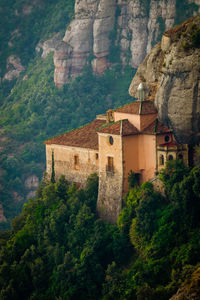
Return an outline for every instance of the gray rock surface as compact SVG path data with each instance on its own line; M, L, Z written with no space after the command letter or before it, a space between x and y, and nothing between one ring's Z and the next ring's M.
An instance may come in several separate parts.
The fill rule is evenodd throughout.
M110 43L109 34L114 29L115 13L115 0L97 0L95 1L81 0L75 2L75 18L67 28L63 41L57 48L55 52L54 59L55 71L54 80L56 85L60 86L69 81L70 77L74 77L80 74L87 62L87 58L90 53L94 53L96 61L94 63L97 71L103 72L106 64L105 59L109 52ZM100 59L104 56L104 60Z
M35 175L34 174L30 176L25 180L25 184L24 184L27 191L26 199L33 198L35 197L36 191L39 185L39 178Z
M160 121L169 126L174 130L177 140L181 143L191 143L199 141L200 135L200 49L200 45L194 45L193 40L194 34L200 29L200 15L190 19L172 30L167 31L163 37L162 42L156 45L140 66L130 86L129 90L130 96L137 97L137 86L141 81L145 82L148 89L147 98L154 100L158 109Z
M28 177L25 181L25 187L28 189L36 189L38 187L39 183L39 179L36 175L32 175Z
M6 69L7 67L7 73L4 75L3 80L7 80L10 81L14 79L19 77L20 73L25 70L21 63L21 62L20 58L14 55L12 55L8 57L7 62Z
M41 56L42 58L46 58L47 56L50 52L54 52L57 46L60 42L62 38L62 37L60 33L55 33L57 34L54 34L51 38L47 40L43 43L39 42L35 49L38 53L39 52L42 50L42 54Z
M91 53L94 57L92 64L93 70L97 73L102 73L110 65L109 60L109 53L112 57L111 48L111 44L120 49L120 58L124 66L127 64L137 68L146 55L159 40L164 32L174 25L177 14L183 13L177 10L177 0L171 0L167 1L163 0L147 0L143 1L139 0L75 0L75 18L67 28L63 41L65 44L61 43L61 50L58 46L54 57L55 73L54 81L57 86L61 86L69 81L70 77L74 77L82 73L83 68L88 62L87 58ZM198 11L199 0L188 0L188 11L191 3L197 4L190 9L190 14L195 15ZM185 11L185 19L188 14L187 8ZM61 63L62 57L63 55L63 62ZM64 50L64 47L69 48Z

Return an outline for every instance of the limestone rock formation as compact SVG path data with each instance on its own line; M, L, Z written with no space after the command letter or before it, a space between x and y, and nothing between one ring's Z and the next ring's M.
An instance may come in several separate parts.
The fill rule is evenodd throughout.
M99 72L104 71L107 64L106 56L109 54L110 41L109 36L114 27L115 15L115 0L100 0L94 1L82 0L80 1L76 1L75 6L75 18L68 27L62 42L58 47L54 57L55 71L54 81L57 86L60 86L64 83L68 82L69 78L80 74L87 62L87 56L92 52L96 57L94 62L95 68Z
M28 199L34 197L35 197L36 191L37 187L38 189L39 183L39 178L35 175L34 174L30 176L25 180L25 184L24 184L27 191L27 193L26 198Z
M130 96L137 97L137 89L139 82L144 81L148 90L148 98L155 99L155 103L158 109L160 121L169 126L174 130L177 140L181 143L191 143L199 141L200 135L200 60L200 16L188 19L187 21L171 30L168 31L163 35L161 43L156 45L140 66L130 86L129 90Z
M24 71L24 67L22 66L20 58L14 55L12 55L8 57L7 62L6 69L7 67L7 72L4 76L3 78L4 80L8 80L10 81L16 78L18 78L21 72Z
M39 183L39 179L36 175L32 175L28 177L25 181L25 187L28 189L34 189L38 187Z
M47 56L50 52L54 52L57 46L60 42L61 38L61 34L59 33L55 33L57 34L54 34L51 38L47 40L43 43L40 42L36 47L35 49L38 53L39 52L42 50L42 54L41 56L42 58L46 58Z
M93 70L97 73L102 73L110 65L108 56L112 57L112 51L116 52L118 48L123 65L130 65L136 69L146 55L161 37L162 33L172 27L176 21L177 15L181 15L183 20L192 15L197 13L199 5L198 0L185 0L181 7L177 5L178 0L171 0L167 1L163 0L143 0L75 0L75 18L68 27L62 42L55 52L54 60L55 68L55 74L54 81L57 86L61 86L69 81L69 77L74 77L80 74L88 61L87 57L91 54L94 56L92 63Z

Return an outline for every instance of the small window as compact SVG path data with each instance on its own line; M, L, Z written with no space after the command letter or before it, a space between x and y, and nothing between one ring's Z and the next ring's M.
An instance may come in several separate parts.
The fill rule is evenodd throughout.
M95 155L96 160L98 160L99 156L97 152Z
M166 135L165 138L165 142L169 142L170 138L169 135Z
M168 160L173 160L173 155L169 155L168 158Z
M113 137L111 136L109 136L108 141L109 139L109 144L112 145L113 145L114 141Z
M108 157L107 171L112 172L114 171L114 166L113 157Z
M160 165L164 165L164 155L160 155L160 163L159 161Z
M77 166L79 165L79 157L80 156L76 155L74 157L74 165Z

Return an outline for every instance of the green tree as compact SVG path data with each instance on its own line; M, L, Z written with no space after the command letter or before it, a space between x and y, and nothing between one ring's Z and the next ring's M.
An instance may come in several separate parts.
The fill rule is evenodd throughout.
M52 150L52 163L51 176L51 182L54 183L55 183L55 175L54 162L54 153Z

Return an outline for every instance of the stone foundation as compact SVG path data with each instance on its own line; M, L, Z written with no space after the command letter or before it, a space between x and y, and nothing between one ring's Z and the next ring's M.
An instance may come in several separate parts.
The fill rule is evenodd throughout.
M110 223L116 224L122 205L123 178L122 174L111 172L101 172L99 175L99 188L98 195L97 210L99 217L106 221Z

